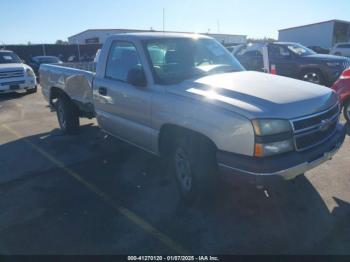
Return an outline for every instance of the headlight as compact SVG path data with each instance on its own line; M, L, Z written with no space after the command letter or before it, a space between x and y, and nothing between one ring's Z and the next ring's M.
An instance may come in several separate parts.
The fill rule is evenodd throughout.
M26 72L27 76L31 77L35 77L35 74L32 69L28 68L27 67Z
M326 62L327 66L332 67L340 67L341 65L341 63L339 62L327 62L327 64Z
M254 155L257 157L264 157L287 152L294 150L294 143L292 137L292 128L290 123L288 120L268 119L257 119L252 121L255 133L255 142Z
M295 150L294 149L294 144L292 139L288 139L288 140L281 141L263 144L258 144L260 143L255 144L255 156L260 157L264 157L287 152Z
M266 136L283 133L291 132L291 126L289 121L287 120L266 119L257 119L252 121L253 126L255 131L255 134L259 136Z

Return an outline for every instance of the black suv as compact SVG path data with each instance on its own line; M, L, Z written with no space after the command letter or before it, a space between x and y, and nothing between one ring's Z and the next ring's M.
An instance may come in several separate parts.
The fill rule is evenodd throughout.
M236 49L233 54L247 70L262 71L266 68L266 61L269 65L269 67L274 66L277 74L280 75L307 81L322 85L331 86L338 78L343 71L350 66L350 59L344 57L321 54L318 54L312 50L297 43L279 42L274 43L260 44L249 44L243 45ZM268 57L263 57L266 53ZM264 47L266 51L264 52Z

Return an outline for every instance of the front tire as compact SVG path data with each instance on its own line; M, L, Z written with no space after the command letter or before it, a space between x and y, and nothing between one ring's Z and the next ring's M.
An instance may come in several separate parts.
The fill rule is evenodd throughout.
M349 122L350 124L350 99L348 100L344 103L344 107L343 112L345 118L348 124Z
M310 69L311 70L307 70L303 72L302 72L301 76L301 80L303 80L312 83L320 85L325 85L325 79L322 73L318 70Z
M64 95L60 95L56 103L56 108L57 116L60 127L60 128L64 134L77 134L79 131L79 124L80 126L79 117L79 111L75 104L66 96Z
M37 92L37 87L36 85L34 89L29 89L27 90L27 94L33 94Z
M202 138L195 134L187 134L183 136L176 137L172 149L172 153L170 158L172 171L173 171L177 186L181 196L185 203L189 204L198 201L206 199L210 194L214 188L217 182L217 167L215 153L215 147L210 142L203 138Z

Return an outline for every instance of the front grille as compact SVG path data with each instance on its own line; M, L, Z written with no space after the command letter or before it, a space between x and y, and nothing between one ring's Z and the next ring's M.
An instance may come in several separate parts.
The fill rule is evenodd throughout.
M10 71L0 72L0 79L5 79L19 77L24 77L24 70L14 70Z
M23 84L26 82L24 81L11 81L9 82L2 82L1 84L2 86L13 85L18 85Z
M336 130L339 119L340 111L340 105L338 104L331 108L321 113L299 119L293 120L292 123L294 131L294 137L296 149L299 151L303 151L318 145L331 137Z

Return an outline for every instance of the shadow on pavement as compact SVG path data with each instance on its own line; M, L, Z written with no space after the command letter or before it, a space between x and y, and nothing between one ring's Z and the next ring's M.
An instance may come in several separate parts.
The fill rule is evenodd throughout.
M80 136L63 136L56 130L48 134L41 134L26 138L44 151L58 159L84 179L106 193L117 203L129 209L193 253L201 254L325 254L325 247L330 254L350 253L350 241L348 235L342 233L348 225L345 218L350 216L349 204L336 199L339 207L330 212L318 192L306 177L301 177L294 181L273 181L265 187L261 187L242 177L233 177L232 182L222 184L215 196L200 207L192 208L183 206L180 201L172 179L166 171L160 160L113 138L100 132L96 126L84 126ZM0 185L0 207L4 215L0 215L0 252L28 254L36 253L45 254L59 253L70 254L123 254L127 253L156 254L173 252L112 209L97 196L73 179L63 170L44 159L20 139L0 146L0 158L10 152L14 154L19 152L29 158L16 168L17 172L28 169L22 177L30 174L35 176L30 179ZM2 165L8 167L15 167L16 159L4 158ZM4 168L2 172L12 172L10 168Z
M8 100L11 100L20 98L26 95L25 91L24 93L11 93L1 94L0 92L0 102Z

